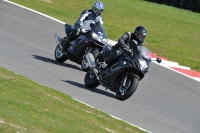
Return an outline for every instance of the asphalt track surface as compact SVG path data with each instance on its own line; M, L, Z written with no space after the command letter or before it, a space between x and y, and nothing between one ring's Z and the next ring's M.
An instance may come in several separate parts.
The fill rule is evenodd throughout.
M93 90L87 89L84 84L84 78L85 72L81 71L80 66L70 61L66 61L65 63L57 63L54 58L54 50L56 45L53 34L58 31L63 36L65 35L64 30L64 25L53 20L19 7L3 1L0 1L0 66L19 74L27 77L39 83L57 90L69 95L73 98L83 102L134 125L138 126L148 131L155 133L200 133L200 83L192 79L153 63L151 65L149 72L146 76L147 78L143 79L139 84L139 86L134 95L126 101L120 101L116 99L114 93L100 86Z

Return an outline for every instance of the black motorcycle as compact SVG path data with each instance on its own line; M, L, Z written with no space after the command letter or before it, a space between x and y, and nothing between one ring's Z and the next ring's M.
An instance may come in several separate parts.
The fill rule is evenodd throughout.
M70 42L68 46L67 47L67 55L63 53L60 47L61 43L61 38L59 34L57 33L54 35L56 40L57 44L55 51L55 57L56 61L64 63L62 62L64 62L68 59L76 63L80 64L83 71L87 71L89 68L89 66L85 57L86 54L88 53L92 53L95 58L98 54L106 44L108 40L103 25L100 23L95 23L94 21L90 20L84 22L84 30L85 28L87 32L86 33L82 33L78 38ZM66 23L65 28L66 35L69 35L73 27L69 24L67 24Z
M151 59L149 50L145 47L143 46L139 46L136 48L138 49L133 52L131 50L125 49L125 50L118 60L111 65L106 67L107 68L103 68L103 64L104 60L105 59L109 57L111 48L109 46L105 46L103 49L102 54L100 53L96 59L94 59L93 55L89 53L86 56L87 61L88 61L90 66L90 70L86 73L84 81L86 86L89 88L94 88L100 85L100 84L106 88L116 93L116 98L120 100L125 100L132 96L133 94L136 90L138 86L139 82L145 75L147 73L150 66ZM162 61L159 57L155 60L159 63Z

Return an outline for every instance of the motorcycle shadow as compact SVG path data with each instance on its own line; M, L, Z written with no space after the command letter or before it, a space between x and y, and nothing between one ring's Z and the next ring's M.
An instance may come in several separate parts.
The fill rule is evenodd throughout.
M82 71L80 67L70 64L66 63L61 63L49 58L36 55L32 55L33 57L34 58L42 61L47 62L61 66L66 67L72 68L78 70Z
M76 82L68 80L67 81L61 80L75 86L80 87L78 88L89 90L89 91L97 93L103 95L113 98L116 98L114 94L107 92L109 91L98 89L99 88L90 89L88 88L83 84Z

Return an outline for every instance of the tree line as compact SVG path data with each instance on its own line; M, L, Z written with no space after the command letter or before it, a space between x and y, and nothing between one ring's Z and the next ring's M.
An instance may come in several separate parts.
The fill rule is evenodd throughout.
M176 7L179 8L193 11L194 12L198 12L199 14L200 10L200 0L147 0L145 1L155 2L153 3L163 4Z

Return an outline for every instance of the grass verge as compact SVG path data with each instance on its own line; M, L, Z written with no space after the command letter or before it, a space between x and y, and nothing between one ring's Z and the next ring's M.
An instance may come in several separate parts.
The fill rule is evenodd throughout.
M111 132L120 133L145 133L142 131L138 128L130 125L122 121L116 119L100 111L85 105L74 100L70 97L62 93L47 87L40 85L29 79L23 76L18 75L4 69L5 68L0 67L0 106L1 104L0 113L0 133L10 133L14 132L25 133L51 133L76 133L80 132L81 133L85 132L90 133L107 133Z

